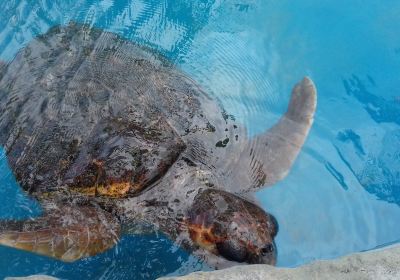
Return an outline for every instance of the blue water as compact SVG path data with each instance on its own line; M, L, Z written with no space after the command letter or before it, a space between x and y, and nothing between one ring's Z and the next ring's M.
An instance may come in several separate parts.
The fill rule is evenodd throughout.
M274 214L279 222L280 230L276 240L278 251L278 266L296 266L318 259L327 259L400 241L400 35L400 2L395 0L325 0L274 1L264 0L102 0L15 0L0 2L0 59L8 61L33 37L46 32L51 26L72 20L89 24L116 32L131 40L143 43L161 51L203 86L211 94L219 98L227 110L248 126L251 135L265 130L284 112L292 85L304 75L312 76L319 91L317 112L314 126L302 152L288 177L273 187L259 191L256 196L266 210ZM0 246L0 277L43 273L67 279L151 279L168 274L181 274L207 267L176 247L161 234L123 238L117 247L101 255L71 264L67 264ZM0 158L0 218L29 217L40 214L40 206L20 191L1 153Z

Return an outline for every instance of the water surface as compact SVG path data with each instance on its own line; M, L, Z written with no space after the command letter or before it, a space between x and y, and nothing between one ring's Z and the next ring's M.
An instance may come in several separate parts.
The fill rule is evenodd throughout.
M318 87L318 106L314 125L306 144L288 177L273 187L259 191L256 197L266 210L274 214L279 221L280 231L276 240L278 251L278 266L296 266L318 259L327 259L400 241L400 78L400 2L391 0L318 1L214 0L86 0L14 0L0 2L0 59L8 61L35 36L46 32L51 26L67 23L72 20L113 31L129 39L149 46L160 51L197 81L211 94L220 99L227 111L246 124L252 135L263 131L272 125L285 110L292 86L305 75L311 76ZM69 279L150 279L171 273L178 274L209 268L175 246L162 235L124 237L116 248L95 257L68 264L0 246L0 277L43 273ZM39 205L20 191L2 153L0 165L0 218L21 218L38 215L40 211Z

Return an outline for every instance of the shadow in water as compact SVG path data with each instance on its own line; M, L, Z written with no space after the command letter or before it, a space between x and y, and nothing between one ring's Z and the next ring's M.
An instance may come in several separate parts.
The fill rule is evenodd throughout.
M383 97L377 96L371 93L368 89L367 85L357 76L353 74L352 78L343 81L344 86L347 94L357 99L364 107L374 121L378 123L394 123L400 126L400 101L399 96L392 96L392 100L388 100ZM370 85L375 87L375 82L372 78L368 76L367 78Z
M363 144L362 137L353 130L349 129L338 132L336 149L340 157L347 166L366 190L382 200L400 205L400 130L396 129L392 130L387 130L381 140L374 145L379 149L368 150ZM347 94L353 97L360 102L373 120L378 123L390 123L400 125L400 102L397 102L395 96L393 100L388 100L384 98L373 94L367 85L375 86L374 80L369 76L367 84L354 74L352 78L343 81Z

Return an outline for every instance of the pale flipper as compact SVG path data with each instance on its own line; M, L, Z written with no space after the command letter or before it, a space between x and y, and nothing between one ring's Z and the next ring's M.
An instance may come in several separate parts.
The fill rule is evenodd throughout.
M317 98L315 85L310 78L306 77L294 87L289 105L287 111L275 125L263 134L259 135L248 141L240 155L238 168L232 172L232 186L233 190L239 193L247 192L262 187L272 185L286 176L300 151L306 139L313 122L313 119L316 107Z
M120 233L120 226L118 221L108 213L91 206L65 206L48 210L46 215L32 220L20 221L0 221L0 244L18 249L24 250L69 262L101 253L112 247L118 242Z

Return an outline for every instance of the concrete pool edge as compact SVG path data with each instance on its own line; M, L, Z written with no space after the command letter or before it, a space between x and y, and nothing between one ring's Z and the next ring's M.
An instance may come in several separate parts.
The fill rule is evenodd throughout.
M374 250L353 254L336 259L318 261L302 266L295 268L280 268L267 265L255 265L237 266L222 270L207 272L196 272L180 277L167 277L159 278L159 280L185 280L226 279L241 280L250 279L254 280L263 279L277 280L302 279L394 279L400 279L400 244Z

